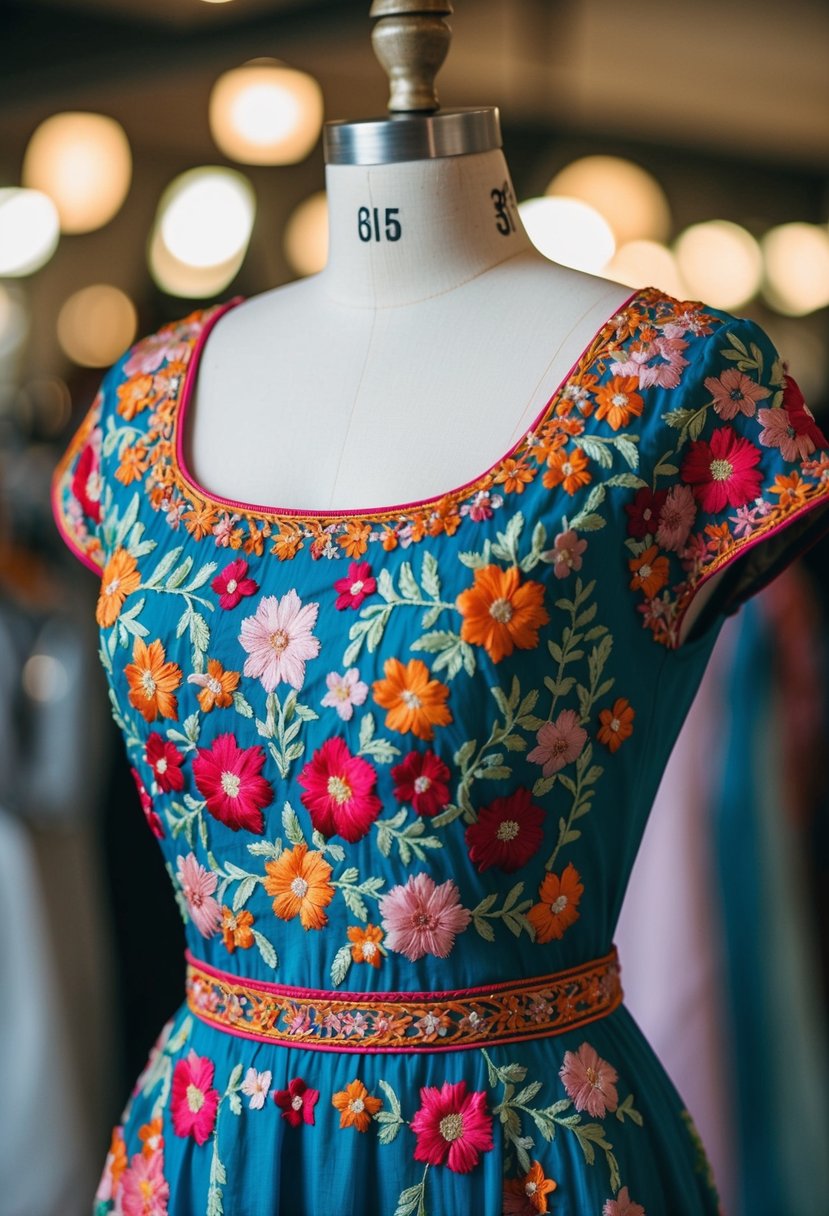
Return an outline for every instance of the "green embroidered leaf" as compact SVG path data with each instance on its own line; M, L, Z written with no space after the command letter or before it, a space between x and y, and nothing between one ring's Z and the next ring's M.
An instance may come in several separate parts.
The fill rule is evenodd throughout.
M421 628L427 629L434 625L443 610L443 606L439 604L427 609L423 614L421 621Z
M483 939L489 942L493 942L495 938L494 930L489 922L478 917L473 917L473 924L476 930Z
M423 1201L424 1183L422 1182L415 1186L407 1188L401 1192L393 1216L411 1216L418 1209L417 1216L421 1216L421 1209L425 1213L425 1209L422 1208Z
M242 1106L241 1100L238 1093L233 1093L228 1096L228 1104L231 1112L237 1116L241 1114Z
M201 567L185 589L189 593L197 590L204 585L215 571L217 567L217 563L213 562L208 562Z
M542 1087L542 1081L535 1081L520 1091L513 1100L515 1105L525 1105L531 1101L535 1097Z
M540 777L533 783L532 792L534 797L540 798L546 795L553 787L556 781L558 774L554 774L547 777Z
M233 708L242 716L249 719L253 717L253 709L241 692L233 692Z
M232 901L232 909L234 912L240 910L253 893L259 882L258 876L250 876L242 881L237 888Z
M612 455L606 442L602 442L599 438L585 435L581 435L578 441L579 445L590 459L593 460L603 468L608 468L612 467Z
M439 572L437 560L433 554L427 550L424 554L421 570L421 575L424 589L429 596L435 599L440 598L440 585Z
M337 952L335 956L330 969L330 973L333 984L337 986L343 982L352 962L352 955L350 945L343 945Z
M639 455L637 447L638 436L617 436L615 440L615 445L619 453L633 471L637 470L639 466Z
M281 854L283 850L281 841L277 839L274 843L269 842L264 840L252 842L247 845L247 849L252 855L259 856L263 856L271 860L277 859Z
M255 929L252 929L253 935L261 956L266 965L275 970L278 965L278 956L272 944L262 933Z
M282 818L283 830L291 845L298 845L307 843L298 817L288 801L283 805Z
M466 766L468 762L472 757L476 749L477 742L474 738L466 741L455 753L453 759L455 765L462 769Z
M193 560L192 556L187 556L175 570L166 578L165 589L169 590L178 588L183 584L189 574L193 564Z
M185 719L183 726L184 733L188 741L192 744L197 744L200 733L200 719L198 710Z
M604 485L610 487L640 488L648 484L645 480L633 473L625 473L616 474L609 478L605 479Z
M420 590L416 580L412 571L411 565L408 561L404 561L400 566L399 577L399 585L401 593L405 598L412 600L416 600L420 598Z

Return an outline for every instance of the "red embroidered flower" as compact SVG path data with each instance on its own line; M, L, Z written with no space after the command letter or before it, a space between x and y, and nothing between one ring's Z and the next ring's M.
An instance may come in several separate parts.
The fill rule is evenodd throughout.
M165 834L160 818L153 808L152 800L143 783L138 772L134 767L130 767L130 771L135 781L143 813L151 830L156 838L163 839Z
M76 464L71 486L72 495L76 498L85 514L97 523L101 519L100 504L101 482L99 474L98 455L94 444L91 439L83 449Z
M649 534L653 534L657 527L659 522L660 513L668 495L668 490L653 492L646 487L642 487L637 492L632 503L626 503L624 508L628 515L628 534L640 539Z
M414 1153L415 1159L432 1165L445 1164L455 1172L468 1173L477 1165L481 1152L493 1149L492 1117L486 1110L486 1093L481 1091L467 1093L466 1081L453 1084L445 1081L441 1088L421 1086L421 1106L411 1121L411 1127L418 1137Z
M260 835L264 830L262 809L273 800L272 785L260 774L265 762L265 754L261 747L239 748L232 733L226 733L216 737L210 748L198 748L198 756L193 762L193 772L196 786L205 798L208 811L218 820L234 831L244 829Z
M449 782L451 774L449 768L430 748L424 754L414 750L400 763L392 767L391 774L394 783L394 795L399 801L410 803L418 815L433 817L449 803Z
M761 458L761 451L747 440L740 437L732 427L724 426L713 432L710 442L699 440L692 442L680 470L682 481L691 484L694 494L706 512L717 513L728 505L738 507L760 496L763 475L756 467Z
M161 735L155 732L149 735L145 747L145 756L160 790L164 792L181 791L184 785L184 777L181 768L185 758L172 743L163 739Z
M214 1077L214 1064L208 1057L200 1057L191 1048L186 1058L177 1062L173 1074L170 1104L174 1131L180 1137L192 1136L199 1145L204 1144L213 1131L220 1094L212 1085Z
M219 604L224 609L231 609L237 606L244 597L253 595L258 591L259 587L255 580L247 576L248 564L244 559L236 559L230 563L217 575L211 580L211 588L219 594Z
M275 1090L272 1095L275 1103L281 1108L283 1118L287 1120L291 1126L297 1127L303 1122L313 1125L315 1121L313 1108L320 1095L318 1090L308 1087L304 1080L298 1077L289 1081L287 1090Z
M507 872L513 872L525 864L540 848L543 836L544 811L532 803L532 792L525 787L518 787L512 794L495 799L479 811L477 822L466 828L465 835L470 857L481 873L494 865Z
M369 563L351 561L349 566L347 575L334 582L334 589L340 592L335 604L336 609L358 608L367 596L375 592L377 584L371 572L371 567Z
M302 803L308 810L315 828L326 836L339 835L349 842L355 842L365 836L382 808L382 802L373 791L378 777L375 768L362 758L351 754L343 739L335 737L327 740L314 754L312 760L305 765L297 780L306 791L301 796Z

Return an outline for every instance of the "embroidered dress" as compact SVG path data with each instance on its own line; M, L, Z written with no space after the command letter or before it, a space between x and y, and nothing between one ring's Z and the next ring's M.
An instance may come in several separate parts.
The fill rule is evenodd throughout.
M162 1031L112 1137L94 1211L184 1216L456 1215L695 1216L719 1209L705 1155L683 1103L621 1001L612 934L634 856L663 769L724 618L828 525L829 448L767 335L752 322L648 288L637 292L601 328L519 443L477 479L432 499L377 509L319 512L256 506L211 495L187 470L181 436L204 341L229 304L199 311L139 342L112 368L54 475L54 513L69 545L99 574L100 654L150 830L157 836L187 931L187 996ZM678 625L700 586L727 566L717 605L680 647Z

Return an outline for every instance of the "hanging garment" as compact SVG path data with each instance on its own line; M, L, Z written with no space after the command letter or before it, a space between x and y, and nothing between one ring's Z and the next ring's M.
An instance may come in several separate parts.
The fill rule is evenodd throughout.
M424 501L332 513L260 506L211 495L186 466L182 433L205 340L230 304L196 312L139 342L113 367L55 473L55 514L70 546L100 574L100 653L148 822L159 841L187 928L186 997L163 1029L114 1132L96 1201L98 1213L396 1216L557 1212L557 1216L688 1216L718 1211L705 1154L683 1102L623 1004L613 933L628 877L661 775L724 618L828 525L829 449L766 333L752 322L648 288L637 292L603 325L517 445L475 480ZM728 566L719 595L679 647L679 621L707 576Z

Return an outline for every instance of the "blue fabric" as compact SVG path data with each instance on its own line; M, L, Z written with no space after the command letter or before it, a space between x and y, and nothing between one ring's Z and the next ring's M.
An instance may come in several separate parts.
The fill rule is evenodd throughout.
M796 523L828 497L815 449L826 447L764 332L749 322L645 289L608 321L517 446L474 482L422 503L330 515L248 506L209 494L187 470L180 439L203 344L223 310L199 311L137 344L114 366L55 474L55 515L72 548L100 573L101 656L146 815L168 862L193 957L223 972L257 981L352 993L442 992L556 973L607 954L633 859L663 769L712 649L723 615L678 647L681 616L705 577L751 551L755 561L732 606L762 582L768 534L784 538L783 561L795 554ZM718 1209L704 1154L679 1096L625 1009L558 1035L444 1051L371 1052L373 1027L351 1026L350 1050L254 1041L209 1024L212 998L194 991L168 1022L115 1132L96 1200L98 1213L401 1216L554 1212L559 1216L700 1216ZM314 1025L320 1047L331 1029Z

